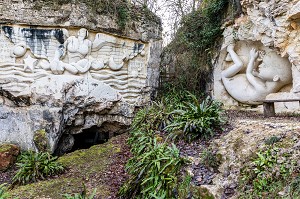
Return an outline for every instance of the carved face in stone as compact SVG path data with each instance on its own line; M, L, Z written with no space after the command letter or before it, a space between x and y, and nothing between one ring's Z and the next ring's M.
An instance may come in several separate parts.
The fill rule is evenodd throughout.
M291 63L285 58L280 57L276 52L269 52L269 53L263 56L262 58L262 62L258 67L258 76L262 79L268 81L279 81L288 83L292 81Z
M88 37L88 33L87 29L83 28L81 28L78 32L78 36L80 37L87 38Z

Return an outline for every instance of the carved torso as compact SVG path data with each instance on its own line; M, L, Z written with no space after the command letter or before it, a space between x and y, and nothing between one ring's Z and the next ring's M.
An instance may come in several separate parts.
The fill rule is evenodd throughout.
M81 39L74 37L76 36L71 36L67 41L66 48L69 58L70 61L72 62L76 62L80 60L81 59L86 57L90 51L90 50L92 43L87 39Z

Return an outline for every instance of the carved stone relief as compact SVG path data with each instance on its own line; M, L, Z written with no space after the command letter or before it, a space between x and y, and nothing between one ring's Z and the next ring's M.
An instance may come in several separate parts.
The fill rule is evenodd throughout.
M224 39L220 54L218 58L218 64L215 65L214 78L214 94L215 98L221 101L228 106L233 105L235 106L241 103L251 105L260 98L263 99L282 100L289 99L300 99L300 47L299 43L300 39L299 33L300 29L299 22L300 15L299 0L291 1L288 0L276 1L240 0L244 14L235 19L233 24L227 25L223 33ZM291 67L292 78L291 83L283 86L282 88L272 90L272 93L266 92L255 99L245 98L251 89L242 89L240 93L247 93L241 100L241 94L234 94L237 90L238 85L229 88L224 85L222 79L222 71L235 64L231 61L225 61L228 53L227 46L236 41L234 50L243 63L243 70L236 74L242 76L248 81L245 69L249 62L250 51L253 47L259 52L263 50L266 54L270 51L276 52L276 56L284 57L287 66ZM299 102L291 106L292 102L279 102L274 104L277 112L300 111ZM260 52L256 62L261 59ZM269 81L264 81L268 84L272 83ZM274 63L281 62L273 60ZM277 87L282 87L279 83ZM290 70L287 74L290 74ZM251 88L253 87L251 83ZM273 69L268 70L272 71Z
M219 78L226 91L232 98L241 103L253 105L262 103L262 100L265 100L268 95L279 91L286 86L292 84L292 66L288 59L280 56L273 50L264 46L258 42L240 41L235 44L230 44L222 51L224 60L222 64L223 68L221 69Z
M52 153L58 145L60 137L81 133L86 129L97 127L100 131L105 123L120 124L119 127L130 125L136 107L147 103L150 99L151 86L147 78L153 78L154 74L149 74L148 69L157 65L150 63L150 51L150 47L155 45L109 34L89 31L83 28L73 28L65 29L46 27L32 27L17 25L0 26L0 143L5 142L18 143L22 149L36 149L33 140L33 132L40 129L45 129L50 142L50 149ZM159 54L160 50L156 47L155 51ZM119 133L125 129L118 129Z
M78 30L54 29L30 28L18 26L2 26L1 30L0 39L1 45L0 52L0 86L4 89L12 93L16 96L30 95L31 84L41 78L45 78L54 75L63 75L65 79L68 75L88 75L95 79L106 83L114 88L130 103L135 103L137 98L140 97L141 89L146 86L147 66L148 54L147 56L148 49L147 44L102 33L90 33L84 27Z

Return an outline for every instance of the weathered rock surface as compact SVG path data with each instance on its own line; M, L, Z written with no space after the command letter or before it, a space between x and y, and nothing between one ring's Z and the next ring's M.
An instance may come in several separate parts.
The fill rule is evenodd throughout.
M125 36L133 39L145 41L156 40L161 40L161 22L159 18L147 10L132 6L130 10L126 11L125 15L129 15L129 19L122 19L118 18L118 12L125 12L120 5L120 1L110 2L108 1L104 2L102 1L96 2L88 0L81 0L77 1L71 0L55 0L51 1L47 0L36 1L28 0L5 0L0 3L0 8L1 12L0 19L1 23L16 24L25 24L37 26L44 26L63 27L67 28L72 27L83 27L95 31L107 32ZM119 24L118 24L120 20L125 20L126 27L123 31Z
M13 164L17 157L20 151L20 148L17 146L13 144L1 144L0 147L0 171L4 171L5 170L10 166Z
M226 191L231 197L233 194L229 192L231 189L235 192L233 198L238 198L238 192L236 189L241 176L241 170L252 161L258 151L264 147L266 140L273 136L280 137L280 145L291 150L295 150L300 139L300 126L298 120L284 119L275 118L271 119L255 118L237 118L231 121L233 128L228 134L213 141L211 147L218 150L218 154L222 155L222 163L218 169L219 173L214 177L212 185L206 185L205 187L207 188L214 194L215 198L226 198ZM299 157L295 157L296 162ZM299 155L299 151L295 151Z
M125 28L121 30L118 26L118 18L103 14L97 14L88 1L79 2L67 1L61 2L62 6L58 6L57 1L7 1L0 3L1 14L0 18L2 22L0 34L0 143L6 142L18 143L22 149L30 149L37 150L37 145L34 141L34 133L44 128L50 151L54 152L56 148L61 148L64 152L71 149L77 139L74 135L86 133L90 136L89 140L96 142L100 139L104 140L116 134L123 133L130 124L136 108L149 102L158 85L159 69L159 57L161 49L160 23L157 17L138 8L131 8L137 17L130 20ZM134 31L132 24L136 25ZM62 144L66 146L57 146Z

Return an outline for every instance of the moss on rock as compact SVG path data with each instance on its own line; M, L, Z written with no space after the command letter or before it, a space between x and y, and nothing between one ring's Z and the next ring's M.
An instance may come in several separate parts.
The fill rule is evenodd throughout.
M14 197L24 198L47 197L58 199L64 198L62 194L68 194L79 193L83 191L83 187L82 183L84 183L89 193L91 193L95 187L97 190L97 198L106 198L110 196L110 187L101 181L101 177L105 175L106 170L110 167L113 161L111 157L115 154L120 152L121 145L117 144L114 144L114 139L118 138L112 138L109 142L99 145L92 146L91 148L87 149L78 150L74 152L64 155L57 160L62 163L67 169L67 170L63 175L55 177L46 181L41 181L36 183L30 184L23 186L16 187L8 193Z

